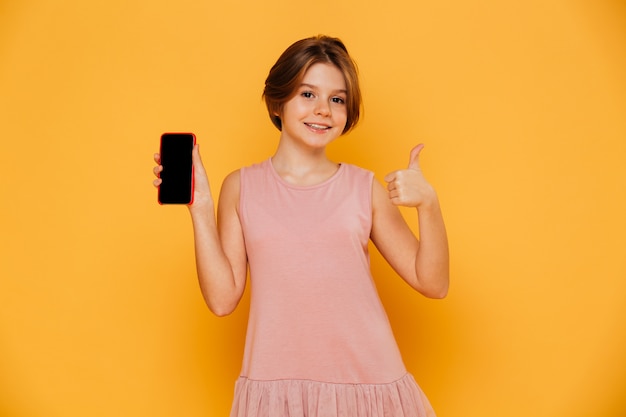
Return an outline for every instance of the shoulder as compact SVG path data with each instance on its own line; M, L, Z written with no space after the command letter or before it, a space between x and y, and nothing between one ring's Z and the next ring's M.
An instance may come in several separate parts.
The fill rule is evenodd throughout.
M222 184L220 192L219 201L219 205L221 208L228 207L237 207L239 201L240 187L241 169L237 169L226 176Z
M359 175L373 175L373 172L367 169L353 164L347 163L343 163L340 165L343 165L345 170L347 171L354 174Z
M228 174L225 178L222 185L222 191L234 189L234 188L238 189L240 186L241 173L242 169L238 169Z
M245 185L250 181L259 176L262 172L266 172L269 160L242 167L233 171L226 176L222 184L221 194L238 203L242 188L246 188Z
M365 183L369 187L374 180L374 173L371 171L361 167L352 164L348 164L342 163L344 171L346 175L351 181L355 181Z
M267 169L267 165L270 160L265 160L265 161L242 167L228 174L223 181L222 188L233 189L239 190L241 186L242 179L245 179L259 172Z

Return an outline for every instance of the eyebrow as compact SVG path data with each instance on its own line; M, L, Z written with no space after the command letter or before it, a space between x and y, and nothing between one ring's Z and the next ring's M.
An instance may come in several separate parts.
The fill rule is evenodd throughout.
M318 87L314 85L305 83L300 84L300 88L304 87L313 89L317 89ZM339 93L348 94L347 90L343 89L338 89L340 90L336 90L332 91L336 94Z

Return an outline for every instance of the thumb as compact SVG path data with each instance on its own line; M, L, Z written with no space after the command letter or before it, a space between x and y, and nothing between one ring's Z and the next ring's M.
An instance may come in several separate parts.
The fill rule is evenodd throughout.
M196 143L192 151L192 161L194 166L202 166L202 162L199 150L199 143Z
M410 156L408 168L411 169L420 169L419 160L419 156L421 152L424 147L424 144L419 144L413 148L410 153Z

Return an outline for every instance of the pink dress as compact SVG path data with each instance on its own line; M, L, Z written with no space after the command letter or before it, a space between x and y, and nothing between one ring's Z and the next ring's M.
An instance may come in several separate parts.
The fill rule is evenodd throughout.
M368 245L372 222L372 173L352 165L342 164L334 175L323 183L305 187L289 184L277 174L269 160L241 169L241 189L239 213L244 235L250 270L251 304L241 376L236 382L231 417L392 417L418 417L435 416L429 402L405 367L370 272Z

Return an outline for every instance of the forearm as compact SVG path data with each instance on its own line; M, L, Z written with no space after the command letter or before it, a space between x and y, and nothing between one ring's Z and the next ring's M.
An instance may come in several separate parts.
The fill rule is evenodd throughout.
M419 245L415 261L415 266L416 276L425 295L432 298L442 298L447 295L449 284L449 252L447 235L442 214L438 200L434 199L431 203L421 205L417 209L418 214L419 236Z
M237 284L231 263L225 252L221 241L212 204L201 208L195 208L190 210L193 224L196 266L199 283L204 300L211 311L218 316L230 314L236 307L243 291Z

